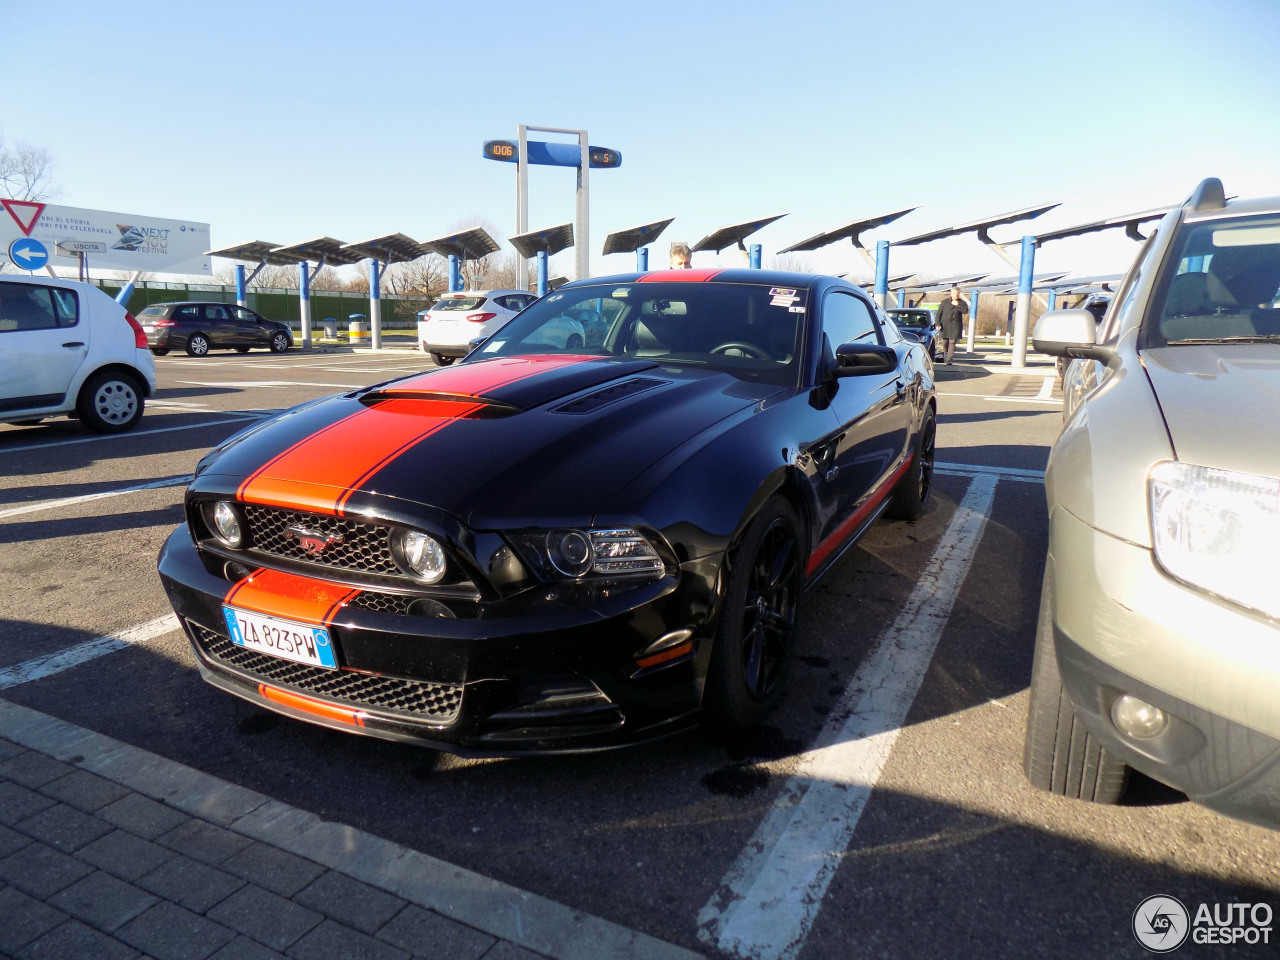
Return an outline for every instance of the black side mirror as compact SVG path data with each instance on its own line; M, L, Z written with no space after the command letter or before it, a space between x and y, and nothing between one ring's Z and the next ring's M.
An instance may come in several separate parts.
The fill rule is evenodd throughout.
M891 348L877 344L858 342L851 342L840 345L836 350L837 367L832 371L836 377L862 376L888 373L895 371L898 365L897 353Z

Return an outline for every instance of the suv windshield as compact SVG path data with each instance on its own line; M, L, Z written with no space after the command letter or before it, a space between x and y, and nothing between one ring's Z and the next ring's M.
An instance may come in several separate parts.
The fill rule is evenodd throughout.
M751 284L635 282L564 288L535 302L479 348L472 358L553 353L577 353L653 359L669 364L706 367L728 372L740 378L785 384L798 377L808 290L801 288L785 288Z
M439 300L429 309L433 312L440 311L464 311L475 310L485 304L486 298L482 296L447 298Z
M1184 224L1178 239L1177 254L1170 260L1146 323L1148 345L1234 341L1261 341L1280 340L1280 214Z

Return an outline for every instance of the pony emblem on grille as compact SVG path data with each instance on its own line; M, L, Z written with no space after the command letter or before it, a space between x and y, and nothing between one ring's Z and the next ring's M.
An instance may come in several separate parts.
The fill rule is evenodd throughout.
M344 542L344 537L340 534L309 529L301 525L295 525L286 528L286 535L297 540L301 548L308 554L314 556L319 556L330 546Z

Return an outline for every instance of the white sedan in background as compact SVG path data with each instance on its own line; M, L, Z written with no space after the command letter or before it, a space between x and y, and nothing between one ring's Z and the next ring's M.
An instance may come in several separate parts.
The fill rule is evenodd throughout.
M418 314L418 338L421 349L439 366L448 365L467 354L473 341L487 337L496 332L521 310L538 297L526 291L506 289L502 290L454 292L444 294L431 308Z

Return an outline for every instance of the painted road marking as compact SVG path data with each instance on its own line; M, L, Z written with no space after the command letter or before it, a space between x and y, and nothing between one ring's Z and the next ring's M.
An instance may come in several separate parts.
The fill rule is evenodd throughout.
M341 389L355 389L367 386L367 384L353 384L318 382L272 380L254 381L240 381L230 380L217 382L177 380L178 384L213 387L270 388L278 388L300 386L323 387Z
M699 938L723 952L754 960L794 960L801 949L833 877L920 686L974 556L990 513L998 477L976 475L919 581L896 620L881 637L833 708L813 748L801 756L797 772L788 780L773 807L698 916Z
M187 431L222 425L250 422L272 414L252 412L246 415L227 419L147 430L137 430L123 433L99 435L13 446L0 446L0 452L6 453L103 441L128 439L144 436L179 431Z
M991 401L1030 404L1046 404L1060 407L1063 402L1059 399L1042 399L1038 397L1024 397L989 395L983 395L961 392L938 391L936 395L941 396L974 399L981 399Z
M91 640L42 657L34 658L4 669L0 670L0 690L48 677L97 658L130 646L172 632L180 627L175 614L171 613L128 629Z
M189 484L194 477L191 475L182 475L118 489L91 494L70 497L46 501L0 510L0 518L22 515L77 504L113 497L139 491Z
M1044 377L1042 385L1037 396L1038 399L1047 399L1051 398L1057 379L1056 375L1053 375Z
M173 408L180 411L185 410L207 411L209 409L208 404L156 399L147 400L147 406L167 408Z
M1042 483L1044 479L1044 470L978 465L953 462L935 462L935 473L941 475L969 477L978 476L994 476L1001 479Z

